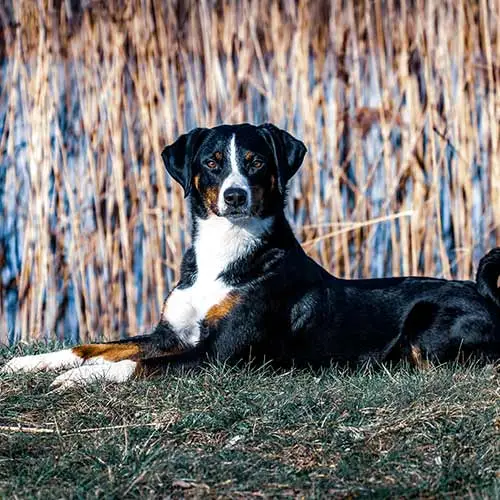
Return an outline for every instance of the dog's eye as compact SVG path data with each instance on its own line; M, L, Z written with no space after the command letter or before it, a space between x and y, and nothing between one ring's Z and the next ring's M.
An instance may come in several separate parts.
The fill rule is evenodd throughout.
M215 169L217 167L217 163L213 160L208 160L206 164L209 169Z
M258 169L262 168L264 164L263 163L262 161L256 160L252 163L253 168Z

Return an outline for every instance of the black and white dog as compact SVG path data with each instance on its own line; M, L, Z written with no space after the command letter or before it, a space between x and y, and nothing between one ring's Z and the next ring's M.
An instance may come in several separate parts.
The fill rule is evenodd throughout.
M195 129L164 149L162 156L169 174L182 186L191 206L193 246L184 254L180 280L165 302L160 321L153 334L110 343L83 345L52 353L14 358L4 366L3 371L66 370L54 380L54 385L62 388L100 378L120 382L158 372L197 367L207 360L267 360L280 367L324 366L333 363L352 364L404 360L419 364L428 359L443 362L475 354L496 361L500 356L500 294L496 284L500 269L500 248L493 250L480 261L476 282L410 277L381 279L347 280L335 278L307 256L294 236L283 211L287 183L301 165L306 149L303 143L271 124L257 126L242 124Z

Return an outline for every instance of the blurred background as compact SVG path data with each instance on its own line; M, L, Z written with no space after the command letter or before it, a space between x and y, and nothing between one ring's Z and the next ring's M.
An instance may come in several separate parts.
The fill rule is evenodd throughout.
M303 167L292 183L287 211L303 247L330 271L344 277L375 277L406 274L470 278L482 253L499 243L500 205L500 2L496 0L279 1L269 0L214 1L106 0L2 0L0 7L0 343L27 340L56 339L70 342L108 339L145 332L156 323L164 297L178 276L182 253L190 242L187 212L180 188L167 178L160 157L161 148L192 127L227 123L271 121L302 139L310 150Z

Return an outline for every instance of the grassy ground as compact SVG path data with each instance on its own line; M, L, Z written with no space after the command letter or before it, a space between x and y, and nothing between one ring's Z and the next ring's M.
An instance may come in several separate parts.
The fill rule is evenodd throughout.
M98 385L61 394L47 394L52 375L0 375L0 497L41 498L131 497L154 498L160 493L180 497L247 497L254 496L313 497L336 496L405 497L445 495L496 497L500 496L500 440L499 373L491 367L435 367L423 373L405 368L347 373L332 368L319 374L308 371L275 373L268 369L255 370L214 366L197 375L138 381L124 385ZM12 356L11 351L3 350L0 357Z

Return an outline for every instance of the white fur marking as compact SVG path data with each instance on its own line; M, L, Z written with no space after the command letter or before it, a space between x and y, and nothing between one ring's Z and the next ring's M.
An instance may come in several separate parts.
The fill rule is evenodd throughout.
M219 192L218 203L218 208L220 213L223 214L227 208L227 206L224 200L224 193L226 189L233 187L244 189L247 194L247 207L251 207L251 192L247 178L241 172L237 158L237 150L235 138L235 134L233 134L231 138L228 150L231 167L231 173L227 176L223 182Z
M240 172L237 161L237 154L235 138L235 134L233 134L230 141L229 148L229 152L231 168L233 174L239 174Z
M86 364L68 371L60 375L52 382L51 387L56 388L59 390L64 390L77 385L87 385L97 381L104 381L122 383L130 379L135 371L136 362L129 360L124 360L117 362L106 362L102 364Z
M36 355L32 355L17 357L10 360L1 370L2 373L27 372L50 370L54 370L77 367L83 364L84 360L80 357L74 354L71 349L67 349L54 352Z
M168 322L183 341L190 345L195 345L199 341L200 333L199 323L203 320L211 307L221 302L232 289L218 277L230 264L247 255L257 246L263 234L269 231L273 222L272 218L261 219L253 218L242 221L237 224L226 218L216 216L212 216L205 220L197 219L198 232L194 244L198 272L195 282L191 287L183 289L175 288L168 298L164 317L162 319Z

